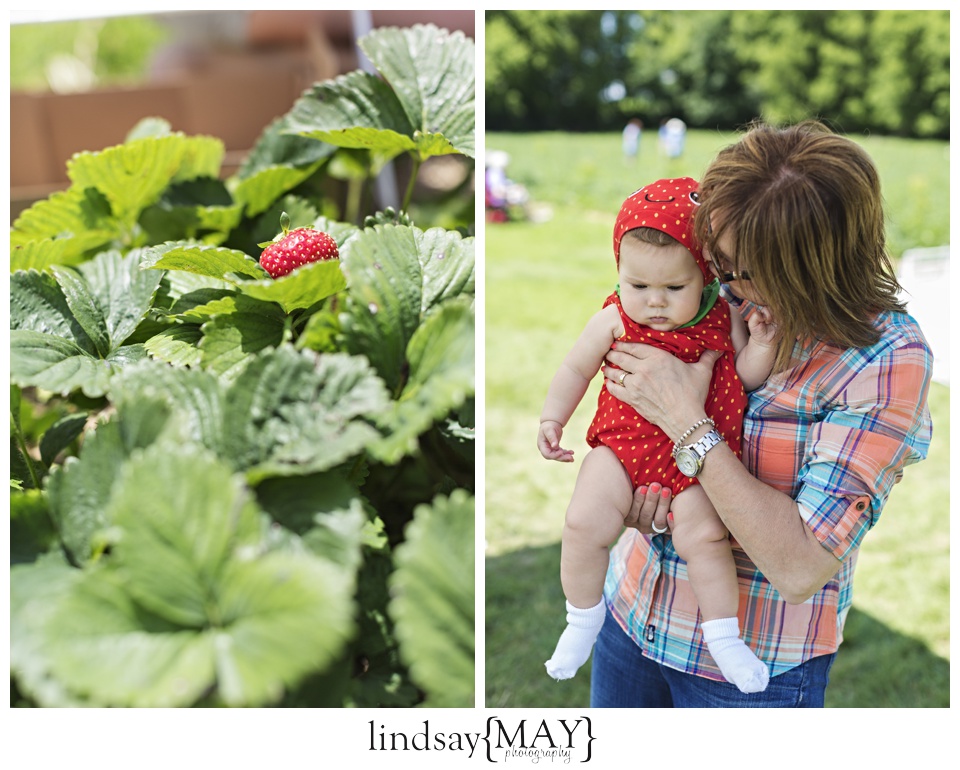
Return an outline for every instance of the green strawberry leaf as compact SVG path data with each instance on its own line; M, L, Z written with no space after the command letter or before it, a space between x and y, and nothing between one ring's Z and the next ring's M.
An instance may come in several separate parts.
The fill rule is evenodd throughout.
M333 352L339 350L337 340L341 331L337 313L329 307L320 309L315 312L311 313L297 340L297 348L313 350L319 352Z
M145 273L139 269L139 254L135 252L124 257L118 251L104 252L75 270L68 268L52 268L53 276L30 271L15 273L12 277L11 328L50 333L72 340L88 353L101 356L114 351L130 337L149 310L158 289L161 276L156 273Z
M241 283L238 288L243 294L253 298L279 304L287 314L298 309L305 309L343 290L346 286L346 281L340 267L340 259L332 259L307 264L278 279Z
M419 505L406 531L406 541L396 548L395 562L398 568L388 581L393 598L388 609L395 622L401 657L409 667L411 677L428 695L424 707L472 707L474 699L474 574L463 566L473 564L475 550L474 499L462 490L457 490L448 498L437 498L431 506Z
M43 248L36 247L24 252L24 257L11 258L11 269L27 269L36 265L19 263L42 260L48 264L71 264L82 259L87 251L103 246L120 237L121 229L112 214L109 202L100 192L92 188L82 189L74 187L65 191L57 192L34 204L20 215L14 223L11 232L11 249L15 255L19 249L37 241L49 241Z
M197 369L177 369L157 361L145 360L122 370L111 380L110 399L121 416L137 412L139 404L160 401L168 411L177 413L178 425L186 439L203 445L219 456L226 456L223 434L223 389L214 374Z
M215 179L219 178L222 164L225 153L225 147L223 141L217 137L200 135L190 136L179 133L173 133L172 138L181 140L183 144L183 152L180 164L170 181L176 183L205 178Z
M371 450L377 458L389 464L397 463L403 456L417 451L420 435L428 430L432 424L463 404L474 391L475 352L474 311L466 297L446 302L426 318L410 340L406 353L410 369L409 378L391 413L383 422L385 437Z
M457 231L447 231L441 228L434 228L424 231L413 228L421 263L422 286L421 309L422 314L429 313L432 308L449 298L464 295L473 295L475 286L474 238L463 238Z
M64 465L52 468L46 487L51 514L57 525L63 546L76 563L83 563L96 556L96 536L111 523L106 513L118 471L133 451L151 445L166 430L180 430L178 425L167 426L170 410L154 399L145 398L134 405L125 407L123 414L93 430L87 430L78 458L68 458Z
M403 152L414 154L420 161L441 154L461 153L475 156L474 63L474 43L459 32L451 34L432 25L417 25L408 29L377 29L360 42L368 57L379 67L386 79L358 70L318 84L298 100L291 111L269 127L255 149L256 156L242 172L244 183L256 172L273 168L278 158L289 157L295 162L309 156L309 147L295 141L307 137L318 140L318 147L334 146L372 152L374 174L388 160ZM291 179L285 190L276 190L276 185L250 209L251 214L265 209L274 199L300 181ZM253 195L235 186L234 193L238 200L251 200ZM287 144L279 142L285 136Z
M171 182L218 175L224 152L223 142L211 137L186 137L180 134L138 139L97 152L76 153L67 163L67 173L74 186L81 188L97 188L109 201L113 216L127 227L132 227L141 211L156 201Z
M132 335L151 307L160 283L161 275L140 269L140 252L135 251L125 256L116 251L102 253L92 260L77 268L104 315L104 322L110 341L110 350L114 351Z
M307 351L297 352L289 343L257 353L234 381L218 378L211 371L178 370L150 360L128 368L111 381L111 397L121 414L137 403L159 398L181 417L188 438L203 444L237 471L245 472L249 483L258 485L273 477L291 477L331 470L374 446L381 436L372 423L383 421L393 407L382 382L362 358L339 354L317 355Z
M135 252L123 257L118 251L103 253L76 269L52 267L52 275L29 271L12 275L11 322L11 379L20 386L38 386L65 395L77 389L92 397L103 395L111 373L128 362L147 355L141 344L124 345L148 312L160 282L160 275L139 270L139 255Z
M233 297L225 298L194 309L187 315L193 315L216 308L216 312L202 327L203 336L198 345L201 356L201 365L219 376L225 381L234 381L250 362L253 355L268 348L275 348L283 341L287 317L278 305L240 294Z
M417 141L421 157L459 152L473 157L475 152L475 80L474 43L461 32L451 33L431 25L416 25L409 28L386 28L376 29L360 41L360 46L372 62L394 89L411 123L421 133Z
M102 359L90 354L75 342L55 335L25 330L15 330L10 333L10 374L12 382L23 387L38 387L64 396L80 389L87 396L95 398L106 394L110 378L116 371L131 362L147 356L143 345L132 345L119 348Z
M49 467L55 460L57 456L82 434L88 415L84 412L78 412L64 417L56 421L49 429L45 431L40 443L41 461Z
M234 290L226 293L212 292L204 292L195 294L188 299L195 300L207 298L206 302L193 302L183 304L180 309L179 318L189 323L203 323L219 316L234 314L258 309L262 312L277 313L277 308L272 304L248 297Z
M87 699L93 705L105 707L174 707L191 706L216 682L214 637L189 629L183 630L153 615L138 605L126 590L123 575L111 570L83 574L69 590L60 597L38 632L39 654L43 656L52 676L71 697ZM41 705L45 705L41 693L33 693Z
M205 246L182 243L180 244L165 244L161 247L154 247L145 250L146 254L143 265L147 269L183 271L212 278L220 279L229 283L238 284L249 278L263 279L267 274L253 258L241 251L217 246Z
M27 692L38 702L47 707L74 707L91 705L78 695L71 692L52 676L50 656L46 648L48 636L45 626L58 609L60 603L82 577L81 571L68 566L61 560L45 556L33 563L12 566L10 572L10 658L11 676L23 691Z
M227 467L190 444L167 458L164 445L154 444L143 453L132 457L122 469L105 514L107 521L122 532L114 550L114 562L127 576L126 588L136 601L152 613L180 626L199 629L209 621L216 622L216 594L209 589L236 552L255 545L260 538L261 528L257 509L243 489L242 480ZM150 462L157 469L152 474L146 462Z
M235 293L235 285L226 281L185 271L164 271L161 286L166 303L156 302L155 307L159 310L167 309L171 315L177 315L186 308L208 301L216 296L223 296ZM174 242L161 247L144 249L141 261L141 269L147 269L168 250L180 247L184 244Z
M402 153L416 150L413 134L416 128L410 121L389 85L375 75L357 70L317 84L297 101L285 120L285 130L341 147L370 150L384 162Z
M97 355L97 347L84 330L83 326L74 315L60 286L52 273L41 273L32 270L17 272L11 275L10 318L10 329L16 331L26 331L59 337L73 341L80 350L91 356Z
M200 326L196 324L183 323L177 324L154 335L144 343L145 349L151 357L179 367L195 367L201 365L202 357L199 345L203 335Z
M445 299L473 292L475 284L473 238L463 239L458 233L435 228L425 232L410 226L378 225L357 234L344 244L341 257L348 287L346 309L341 319L346 350L366 356L395 394L401 392L407 365L406 356L407 346L426 314Z
M166 136L173 133L171 123L164 118L153 116L142 118L125 136L124 142L130 142L139 139Z
M266 550L259 509L238 479L212 456L188 445L176 453L162 443L130 458L121 471L107 514L119 534L108 561L69 582L49 613L30 629L44 664L68 692L87 697L100 706L192 706L210 687L227 706L268 706L307 674L323 669L338 656L352 629L354 575L302 549Z
M139 217L139 223L145 230L150 243L159 243L187 238L201 240L205 243L215 245L224 241L232 230L240 224L244 206L234 202L223 183L217 179L203 178L180 183L167 189L156 204L146 208Z
M52 522L46 497L40 490L31 489L24 491L12 492L10 496L10 564L31 563L57 544L57 532Z
M98 357L105 357L111 351L111 342L103 311L85 280L72 269L53 267L52 272L65 298L71 312L87 336L94 343Z
M266 211L280 197L314 175L321 164L319 162L310 166L296 167L289 165L275 165L260 169L252 176L242 179L232 179L229 185L234 198L245 207L246 215L251 217Z
M383 161L405 152L414 153L420 161L441 154L462 153L473 156L475 151L474 68L474 45L460 33L451 34L432 25L417 25L408 29L377 29L362 40L361 46L386 79L358 70L317 85L299 100L286 118L283 129L345 148L368 149Z
M292 477L267 478L255 488L258 501L271 518L287 529L302 536L302 541L313 553L339 565L351 573L356 573L361 561L361 548L368 535L369 518L356 485L336 471Z
M280 166L288 166L292 168L316 168L319 162L328 158L336 151L335 147L302 137L286 133L286 117L280 117L266 127L252 149L244 159L236 175L236 179L247 180L265 170Z
M330 469L359 454L378 439L379 434L371 424L389 408L389 399L381 381L362 358L338 354L318 356L307 351L297 352L288 344L256 356L228 390L225 397L224 430L227 454L238 468L246 469L250 484L268 477L298 475Z
M354 629L352 596L354 585L354 574L304 552L270 553L255 561L231 561L224 575L221 601L227 628L217 637L217 669L219 694L228 705L262 705L277 701L286 689L294 685L306 674L326 669L338 657Z
M350 223L337 221L323 216L319 216L309 223L309 226L327 233L338 243L338 249L342 247L347 240L361 230L355 225ZM293 223L292 227L299 226Z
M318 519L349 512L360 503L358 487L339 472L333 471L303 475L298 477L279 477L267 479L258 484L255 490L259 504L274 520L293 532L302 535L317 525ZM330 558L340 558L332 554Z
M70 236L59 238L45 238L12 246L10 254L11 272L28 270L47 271L54 265L63 265L67 266L79 264L85 258L81 252L76 249L77 242Z

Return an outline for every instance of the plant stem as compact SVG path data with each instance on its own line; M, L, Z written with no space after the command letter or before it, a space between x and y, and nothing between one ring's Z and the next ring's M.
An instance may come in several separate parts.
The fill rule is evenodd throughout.
M413 164L410 177L401 207L401 210L407 212L411 201L414 188L419 169L422 164L422 160L417 156L413 156Z
M348 222L359 224L361 204L364 180L351 178L347 182L347 189L346 210L344 220Z
M23 457L29 472L34 488L39 490L41 487L40 479L35 468L34 463L28 451L25 439L19 425L19 421L15 419L11 412L11 424L18 447Z

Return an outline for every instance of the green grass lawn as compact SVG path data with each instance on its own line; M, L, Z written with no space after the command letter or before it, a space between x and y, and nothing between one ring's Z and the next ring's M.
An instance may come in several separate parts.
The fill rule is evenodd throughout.
M587 318L596 310L616 282L611 243L612 222L623 198L649 180L666 175L698 175L711 155L731 138L692 131L685 158L671 162L657 156L648 136L635 170L623 164L617 135L487 135L487 147L507 150L512 155L511 177L528 185L536 200L551 205L553 218L540 224L512 223L485 228L485 485L486 567L485 674L487 707L579 707L589 703L589 665L570 682L557 683L542 668L564 626L563 597L559 581L559 536L578 465L545 462L535 447L538 417L550 378ZM949 388L935 384L930 395L935 431L929 459L907 469L877 525L862 547L855 585L855 599L826 698L830 707L944 707L949 705ZM892 218L903 224L897 253L912 246L948 243L946 143L865 140L880 165ZM587 449L584 437L599 379L565 431L580 458ZM912 206L926 199L926 216L920 217Z
M687 176L699 178L717 152L736 140L736 134L705 131L689 131L682 158L668 159L657 152L655 132L647 131L643 136L639 156L630 162L621 155L620 134L577 134L555 133L521 134L488 133L485 139L486 148L506 151L511 157L509 177L528 187L535 200L548 202L566 216L566 208L593 212L612 228L612 220L625 197L646 183L662 177ZM934 246L949 243L949 143L944 141L925 141L880 137L852 137L869 152L881 174L888 217L888 237L891 253L897 258L906 248Z

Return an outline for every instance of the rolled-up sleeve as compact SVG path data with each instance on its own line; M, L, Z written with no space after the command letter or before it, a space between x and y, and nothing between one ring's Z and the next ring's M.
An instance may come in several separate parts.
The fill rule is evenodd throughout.
M855 360L850 361L849 378L832 383L833 390L824 397L826 408L822 419L812 424L804 446L798 481L801 486L796 499L806 523L825 548L842 560L860 545L865 533L875 525L894 484L900 480L905 466L923 459L929 447L932 429L927 400L932 364L930 350L921 337L898 337L878 346L850 353Z

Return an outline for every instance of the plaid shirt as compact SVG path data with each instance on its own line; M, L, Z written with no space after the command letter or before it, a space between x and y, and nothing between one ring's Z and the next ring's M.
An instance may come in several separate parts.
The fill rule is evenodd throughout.
M904 466L925 458L931 437L931 419L926 403L932 365L931 350L914 320L906 314L886 313L877 318L880 340L869 348L844 350L821 343L795 347L793 367L775 375L750 397L744 423L743 462L756 477L797 501L801 516L823 546L844 562L835 577L802 605L787 605L738 545L732 541L740 588L739 620L742 638L777 675L815 656L835 652L842 639L843 624L852 601L852 581L861 539L876 523L894 484L900 480ZM651 659L672 668L717 680L723 679L702 639L697 603L687 578L686 564L677 555L669 537L650 537L628 528L613 549L604 591L613 616ZM744 301L740 313L747 317L753 308Z

